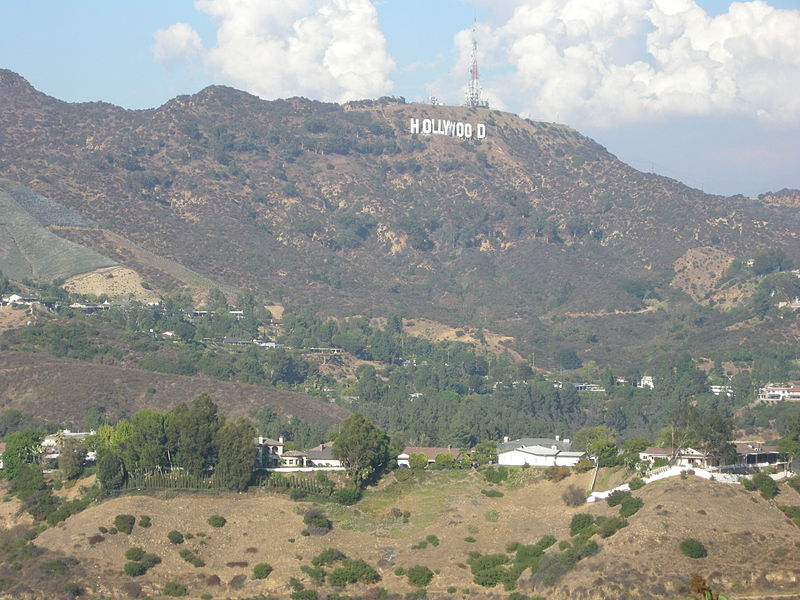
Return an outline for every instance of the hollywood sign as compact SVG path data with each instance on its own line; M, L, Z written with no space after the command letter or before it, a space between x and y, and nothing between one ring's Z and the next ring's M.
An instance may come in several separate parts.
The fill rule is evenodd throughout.
M439 119L428 119L410 118L410 134L435 134L444 135L466 139L470 139L474 136L477 139L482 139L486 137L486 127L484 123L479 123L474 126L468 123Z

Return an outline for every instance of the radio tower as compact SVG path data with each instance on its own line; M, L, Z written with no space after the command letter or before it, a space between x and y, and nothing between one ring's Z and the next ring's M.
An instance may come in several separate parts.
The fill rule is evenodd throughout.
M481 89L479 79L479 73L477 57L476 21L474 20L472 32L472 48L470 66L470 79L466 93L465 101L465 105L470 107L485 108L489 107L488 101L481 98Z

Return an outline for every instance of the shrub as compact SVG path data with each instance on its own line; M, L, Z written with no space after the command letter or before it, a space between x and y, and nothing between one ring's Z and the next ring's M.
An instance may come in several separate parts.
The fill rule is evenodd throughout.
M464 541L470 543L475 543L476 541L476 539L475 538L471 536L468 536L464 538Z
M224 527L227 522L225 518L221 516L217 515L212 515L207 521L208 524L213 527L218 528Z
M441 543L436 535L429 535L427 536L426 537L426 541L430 544L435 547L439 545Z
M316 535L325 535L332 527L332 523L322 511L318 509L311 509L305 513L303 520L308 528L309 533Z
M626 497L631 497L630 492L621 490L616 490L610 494L607 498L607 502L608 506L613 507L621 504Z
M417 587L425 587L430 583L433 577L433 573L427 566L417 565L407 569L406 573L409 583Z
M125 558L130 561L140 561L144 555L144 551L140 548L136 547L130 547L125 553Z
M115 517L113 524L115 528L123 533L130 534L132 531L136 521L135 517L133 515L125 514L120 514Z
M621 517L626 518L631 516L637 512L642 507L644 503L642 499L630 496L625 497L621 504L619 513Z
M581 533L593 525L594 521L594 517L590 514L584 513L573 515L570 525L570 535L575 536Z
M581 473L588 471L595 467L595 463L587 458L581 458L576 464L574 468L576 472Z
M565 505L571 507L577 507L583 505L586 500L584 493L581 489L574 485L570 485L562 494L561 498Z
M645 483L643 479L639 477L636 477L631 480L628 485L630 489L635 491L644 487Z
M552 466L545 470L545 478L550 481L557 482L561 481L567 477L571 474L571 470L567 467L563 466Z
M704 545L699 541L693 538L689 538L680 543L680 550L686 557L697 559L707 557L707 551Z
M397 481L402 483L410 480L414 478L415 474L412 469L404 468L399 468L394 471L395 477Z
M218 575L214 574L207 577L206 577L205 581L205 585L208 586L217 586L221 585L221 579Z
M103 542L106 538L99 534L94 534L87 539L91 546L101 542Z
M194 554L192 551L187 548L182 550L178 553L182 559L196 567L201 567L205 566L205 562Z
M411 548L413 550L418 550L427 548L428 544L428 542L424 540L412 545Z
M778 507L787 517L791 519L796 526L800 527L800 506L789 506L783 505Z
M484 477L488 482L498 484L507 479L508 477L508 470L504 466L500 466L496 469L492 467L487 468L484 472Z
M597 533L603 538L610 537L620 529L628 525L628 521L621 517L599 517L596 519Z
M70 582L64 585L62 589L68 597L72 597L74 598L79 596L83 594L82 588L78 585Z
M337 561L347 558L346 555L337 549L329 548L324 550L318 555L311 560L312 565L319 567L320 566L329 565Z
M301 590L297 590L291 593L290 596L291 600L318 600L319 596L318 592L316 590L308 589L303 589Z
M350 583L376 583L381 579L379 574L363 560L344 559L341 566L331 572L328 577L330 584L335 587L343 587Z
M182 544L184 541L184 536L180 532L176 530L171 530L167 535L168 540L173 544Z
M485 513L485 517L486 521L491 522L497 522L499 519L499 515L498 511L494 510L490 510Z
M269 576L273 569L272 566L266 563L259 563L254 566L252 575L253 579L265 579Z
M125 574L134 577L140 576L145 574L147 570L146 566L139 562L127 562L124 566L124 570Z
M139 519L138 525L143 528L148 528L150 527L152 523L151 521L151 517L146 515L141 515Z
M145 553L140 561L147 569L151 568L161 563L160 557L152 553Z
M397 576L402 576L406 573L405 568L401 567L397 567L394 571L394 574Z
M307 565L302 565L300 568L302 572L308 575L314 585L321 585L324 583L326 572L322 567L310 567Z
M775 497L780 492L777 484L768 474L759 472L752 476L749 480L749 484L745 483L746 490L747 489L759 491L764 498L770 499ZM748 481L746 478L744 482Z
M105 527L104 526L100 526L98 529L98 531L102 534L107 534L109 530Z
M55 575L59 575L63 574L67 571L68 567L67 563L63 560L55 559L44 562L40 567L41 571L46 575L50 576Z
M175 582L167 582L164 586L163 590L163 594L167 596L171 596L175 597L184 596L187 594L187 588L182 584Z
M345 488L337 490L331 495L331 499L338 504L347 505L352 505L356 503L360 500L362 493L361 488Z
M488 497L503 497L504 495L503 493L498 490L490 489L484 489L480 491L482 492L481 493Z

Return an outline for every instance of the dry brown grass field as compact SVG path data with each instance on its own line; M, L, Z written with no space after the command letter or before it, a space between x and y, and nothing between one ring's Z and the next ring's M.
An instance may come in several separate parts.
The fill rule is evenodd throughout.
M504 553L508 542L535 543L542 535L553 535L559 542L570 539L569 522L576 513L612 516L618 512L604 502L570 509L560 498L567 486L588 487L592 473L575 474L558 483L546 481L536 469L521 470L500 486L492 486L476 471L433 472L401 484L390 474L352 508L328 503L319 505L333 522L333 529L325 536L303 536L303 515L313 504L268 491L239 494L178 494L130 495L108 500L42 532L34 542L56 556L74 556L87 597L160 597L165 583L174 580L188 587L188 597L249 598L260 595L289 598L291 577L320 592L321 599L334 592L359 597L377 597L379 586L400 598L416 589L394 572L397 567L427 566L436 573L427 590L427 598L507 598L501 585L489 589L475 584L466 563L469 552ZM690 478L661 480L634 493L645 502L626 527L607 539L597 538L599 553L580 562L551 588L533 582L529 571L523 572L518 582L519 592L552 600L618 598L687 598L689 574L697 573L730 598L799 598L800 530L777 509L778 504L800 505L800 495L784 485L776 501L767 501L741 487ZM343 591L324 586L316 588L300 568L325 548L337 548L352 558L361 558L378 570L383 580L376 585L349 585ZM159 555L163 562L136 579L123 574L124 553L132 545ZM132 534L99 534L98 527L110 528L117 513L152 517L151 528L134 527ZM708 550L708 558L691 559L682 555L677 546L688 536L701 540ZM252 579L253 566L266 561L275 569L266 580ZM190 565L177 554L187 547L206 564L200 568ZM188 537L182 545L171 544L166 535L174 529ZM440 543L416 550L411 547L433 534ZM228 520L223 528L210 527L206 520L216 514ZM480 492L490 488L502 491L503 497L488 497ZM620 471L608 477L601 471L601 480L620 479Z

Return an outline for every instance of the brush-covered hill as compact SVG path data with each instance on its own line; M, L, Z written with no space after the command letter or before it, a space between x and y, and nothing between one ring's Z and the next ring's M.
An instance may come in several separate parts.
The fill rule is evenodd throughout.
M93 409L101 409L105 417L113 422L146 407L166 411L182 401L188 403L200 394L208 393L219 406L220 412L230 417L253 417L261 409L268 407L280 418L296 417L330 427L340 422L347 414L345 410L307 395L264 386L153 372L130 367L93 363L65 358L58 358L41 353L0 351L0 410L14 409L28 415L77 429L83 426L85 416Z
M732 320L698 302L673 278L690 250L712 248L723 262L749 258L765 248L776 248L799 260L800 211L791 204L712 196L663 177L633 170L593 141L564 125L531 121L493 110L409 104L393 98L337 105L296 98L269 102L227 87L213 86L191 96L179 96L156 109L131 111L103 103L68 104L42 94L13 72L0 70L0 165L6 176L100 224L102 231L63 229L58 235L90 246L122 263L125 257L114 252L113 236L123 236L140 248L235 288L256 292L278 302L308 304L327 313L384 315L394 312L450 323L486 327L514 336L523 352L541 344L576 347L588 358L612 360L645 356L681 346L699 350L736 345L746 338L774 341L782 329L755 323L729 330ZM487 136L481 140L410 133L412 118L485 124Z
M800 530L771 502L739 487L692 478L657 481L634 493L644 505L626 520L627 525L608 536L584 529L582 534L570 529L577 513L613 519L620 509L601 503L570 508L564 505L562 494L570 487L586 488L592 473L571 476L557 483L548 480L531 468L499 486L490 486L477 471L432 473L397 483L392 475L352 507L329 504L318 505L334 524L326 536L304 535L303 513L314 506L311 502L292 502L287 496L266 491L232 495L124 496L92 507L41 533L33 543L50 553L38 560L73 557L78 561L56 577L43 578L34 561L23 561L23 580L17 572L3 580L4 589L36 598L64 581L77 581L89 596L120 598L133 592L158 597L168 581L186 586L189 597L288 597L299 585L323 598L336 593L355 598L401 598L417 590L403 570L419 565L431 569L426 598L509 598L503 584L491 585L491 573L476 577L476 553L497 564L496 573L506 573L533 557L533 566L518 570L516 593L555 600L625 598L689 598L689 576L699 574L715 590L733 599L797 597ZM344 564L340 561L312 565L312 560L329 547L364 562L380 576L380 582L347 584L344 589L332 585L332 572ZM132 546L159 556L162 562L136 578L123 575L126 551ZM110 529L117 514L151 517L151 527L135 526L130 535L98 532L98 528ZM699 540L707 550L706 558L688 558L678 548L687 537ZM597 545L576 563L563 563L571 548L586 548L587 539ZM786 485L777 498L779 504L799 505L800 496ZM266 579L253 579L253 568L263 562L274 568ZM209 527L208 519L215 514L227 519L222 528ZM169 543L169 531L182 532L184 543ZM537 561L535 544L546 547ZM196 560L193 567L181 553ZM494 490L493 498L480 491Z

